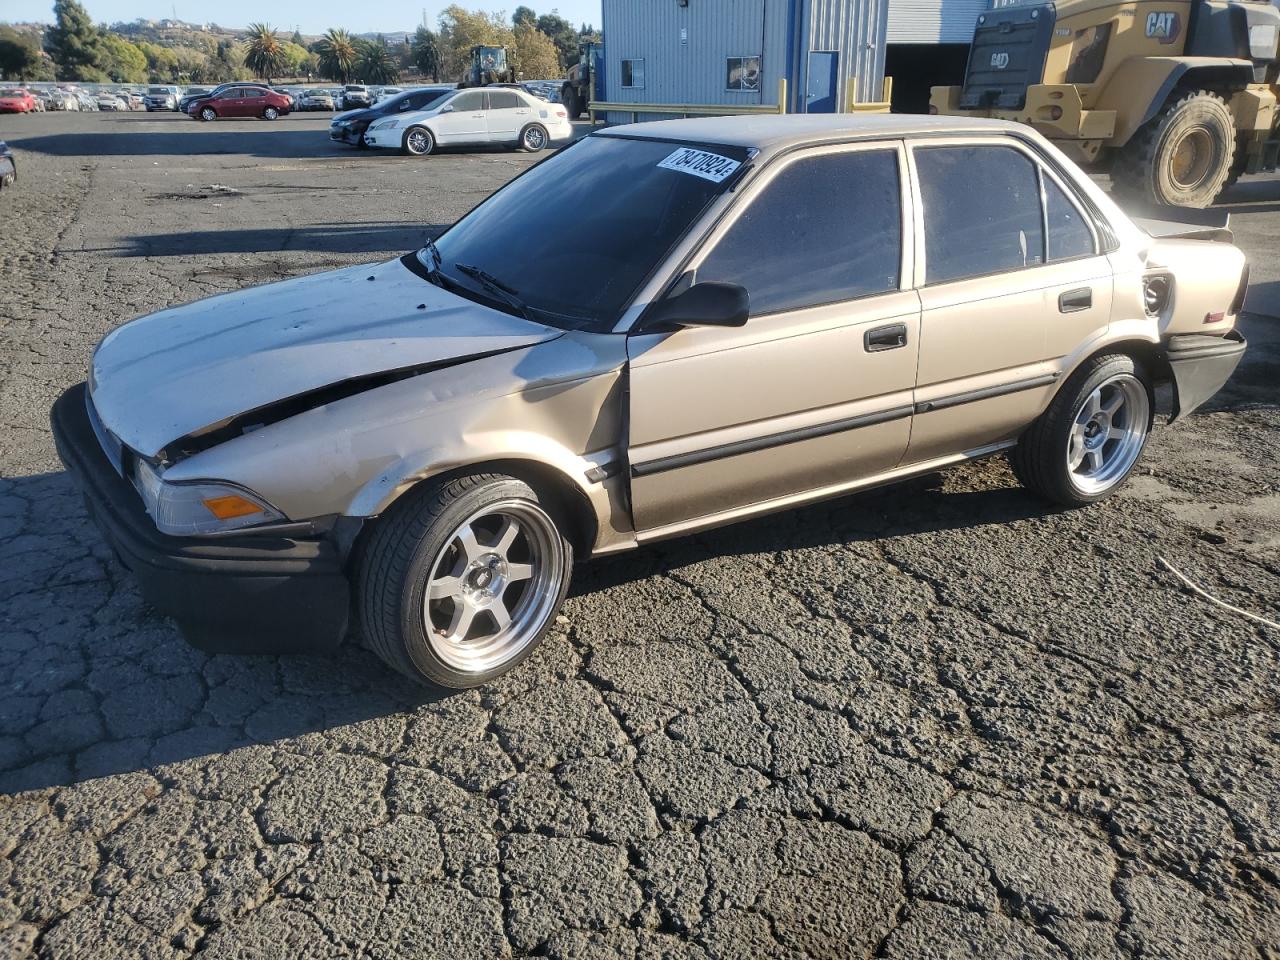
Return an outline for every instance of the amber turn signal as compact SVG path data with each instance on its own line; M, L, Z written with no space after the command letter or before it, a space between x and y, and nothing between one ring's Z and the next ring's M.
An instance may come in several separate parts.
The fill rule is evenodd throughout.
M246 498L234 495L203 499L202 504L219 520L226 520L246 516L263 512L263 508L259 505Z

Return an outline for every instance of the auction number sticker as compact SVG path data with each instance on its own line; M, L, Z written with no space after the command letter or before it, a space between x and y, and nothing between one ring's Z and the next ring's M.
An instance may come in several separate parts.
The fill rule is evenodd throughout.
M712 153L689 148L681 148L669 155L656 166L660 168L687 173L718 183L730 176L741 164L737 160Z

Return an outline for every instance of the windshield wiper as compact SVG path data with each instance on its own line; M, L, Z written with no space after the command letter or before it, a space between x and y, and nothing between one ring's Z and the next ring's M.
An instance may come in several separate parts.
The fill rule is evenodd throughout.
M531 322L538 322L532 314L532 308L519 297L517 291L481 268L470 264L455 263L454 268L475 280L519 312L525 319Z

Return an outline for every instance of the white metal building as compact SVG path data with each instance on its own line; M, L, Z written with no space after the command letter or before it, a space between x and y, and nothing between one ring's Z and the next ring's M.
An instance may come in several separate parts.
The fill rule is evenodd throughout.
M961 82L954 74L957 51L933 68L921 45L958 44L960 74L978 12L987 6L986 0L603 0L604 68L603 100L612 104L778 106L780 80L784 80L787 112L829 112L846 110L851 102L880 101L887 57L892 65L895 44L907 53L912 83L927 92L928 83ZM608 113L611 123L633 119L626 110ZM657 119L661 114L646 113L636 119Z

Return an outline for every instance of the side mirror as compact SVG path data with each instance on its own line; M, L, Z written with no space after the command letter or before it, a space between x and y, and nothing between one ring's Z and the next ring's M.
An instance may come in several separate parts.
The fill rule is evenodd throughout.
M665 326L700 326L739 327L746 324L749 314L749 293L740 285L716 281L706 281L693 284L682 292L657 303L645 317L641 330L646 332Z
M445 113L454 112L455 109L453 104L446 104L440 109L440 113Z

